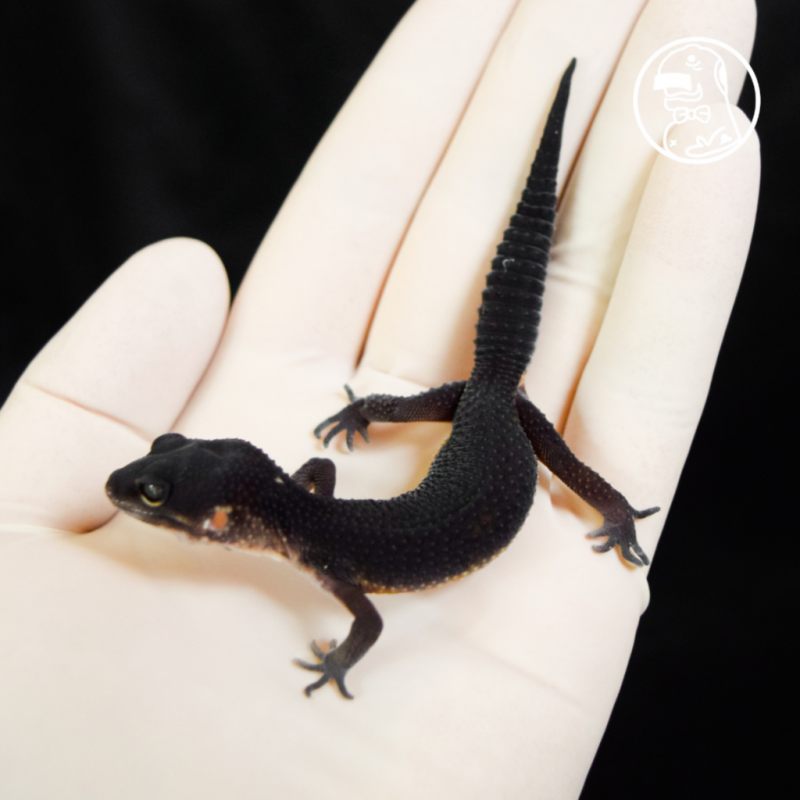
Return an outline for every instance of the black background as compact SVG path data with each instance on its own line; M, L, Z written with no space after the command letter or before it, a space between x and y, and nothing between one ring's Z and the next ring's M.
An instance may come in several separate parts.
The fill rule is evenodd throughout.
M0 11L0 215L2 266L0 402L27 363L113 269L138 249L161 238L182 234L206 241L221 255L235 289L266 229L312 149L411 0L225 0L135 0L58 0L24 3L13 0ZM650 576L652 602L642 620L627 677L581 799L775 797L800 738L790 690L796 622L791 607L796 569L790 545L790 467L795 347L798 257L788 238L798 217L797 179L787 172L796 159L796 107L800 97L799 4L762 0L752 64L761 85L763 106L760 121L763 173L757 223L750 257L705 411Z

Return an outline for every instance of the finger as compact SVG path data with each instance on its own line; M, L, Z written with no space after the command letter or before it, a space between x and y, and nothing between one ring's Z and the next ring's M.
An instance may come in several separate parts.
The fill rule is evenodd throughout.
M336 353L352 367L361 348L368 323L385 276L416 207L516 0L472 0L457 4L435 0L418 0L394 31L320 143L283 206L257 254L235 302L228 340L231 348L247 347L251 353ZM220 381L230 387L234 382L226 377Z
M203 373L222 333L228 305L227 278L216 254L206 246L193 240L175 239L143 249L116 271L43 349L22 376L0 413L0 522L32 524L78 531L92 530L114 513L104 493L105 480L112 470L143 453L151 440L171 427Z
M670 0L650 0L631 35L590 132L563 199L557 223L538 346L525 380L534 401L560 427L606 310L639 203L656 154L640 132L633 115L632 98L637 75L650 56L669 41L688 36L705 36L723 41L747 56L751 51L755 30L755 9L752 0L714 0L698 4L675 3ZM744 67L732 56L725 60L731 80L731 98L735 102L745 77Z
M652 556L656 530L662 526L702 410L749 247L758 196L759 150L755 135L736 152L716 164L688 165L659 156L649 179L603 324L582 378L568 418L566 438L578 456L594 466L636 506L656 501L663 512L637 527L643 535L642 548ZM679 137L691 141L701 130L693 123L681 126ZM736 110L743 130L749 125L744 114Z
M474 329L487 266L520 194L560 78L573 55L577 58L562 150L560 174L562 182L642 2L625 0L602 4L581 0L552 4L524 0L518 6L494 52L444 160L431 183L398 256L377 311L362 367L428 386L466 378L471 370Z

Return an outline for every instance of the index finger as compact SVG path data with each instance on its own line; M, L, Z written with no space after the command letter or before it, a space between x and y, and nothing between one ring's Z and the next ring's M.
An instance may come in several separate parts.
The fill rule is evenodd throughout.
M334 353L352 364L357 357L380 289L407 227L516 0L472 0L458 4L429 0L419 0L396 28L318 146L284 204L249 269L233 309L227 344L248 346L251 354L266 354L272 349Z

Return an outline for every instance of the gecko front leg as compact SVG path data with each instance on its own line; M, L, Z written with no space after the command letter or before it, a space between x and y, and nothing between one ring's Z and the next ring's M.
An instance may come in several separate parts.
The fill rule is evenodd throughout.
M336 470L335 465L329 458L311 458L292 475L292 480L298 483L309 491L322 496L333 497L336 478Z
M335 641L331 642L331 649L325 654L314 641L310 646L320 663L311 663L295 658L294 663L308 670L323 673L319 679L305 688L304 693L310 697L313 692L333 679L344 698L353 698L345 686L345 677L350 668L361 659L377 640L382 630L383 622L374 606L361 589L326 576L322 583L323 588L332 593L342 602L355 617L348 635L342 644L337 646Z

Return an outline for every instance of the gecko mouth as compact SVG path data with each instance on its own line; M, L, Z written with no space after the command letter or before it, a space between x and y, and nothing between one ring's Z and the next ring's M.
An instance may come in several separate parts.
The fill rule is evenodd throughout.
M191 534L193 527L189 521L173 513L168 514L162 509L145 507L136 501L116 497L107 489L107 493L112 504L122 511L148 524L172 529L182 533Z

